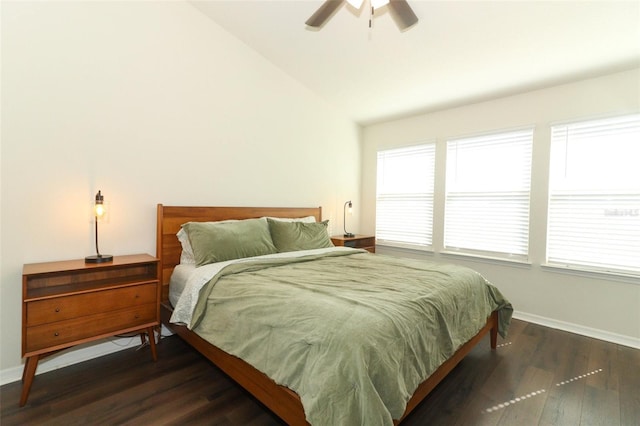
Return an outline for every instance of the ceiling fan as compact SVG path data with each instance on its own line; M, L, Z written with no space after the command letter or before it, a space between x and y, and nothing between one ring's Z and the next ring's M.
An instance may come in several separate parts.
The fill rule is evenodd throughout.
M418 22L418 18L408 4L406 0L371 0L372 15L374 9L388 4L389 10L394 17L397 24L400 30L405 30ZM304 24L314 28L319 28L323 26L335 12L345 1L345 0L326 0L320 7ZM353 6L358 9L362 6L363 0L347 0Z

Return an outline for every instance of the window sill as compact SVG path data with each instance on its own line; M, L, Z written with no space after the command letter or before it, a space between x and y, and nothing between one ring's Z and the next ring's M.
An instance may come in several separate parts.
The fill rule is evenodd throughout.
M472 254L463 252L451 251L443 251L439 253L445 257L460 257L466 260L471 261L485 263L500 264L510 266L520 267L524 267L528 268L532 266L532 263L528 261L521 258L508 258L489 256L491 255Z
M433 253L433 249L432 246L421 246L417 245L388 242L376 240L376 246L392 249L411 251Z
M608 271L596 269L591 269L587 267L582 267L557 264L542 264L541 268L550 272L553 272L574 275L597 279L604 279L617 281L636 284L640 285L640 275L631 273L626 273L622 271Z
M487 255L473 254L454 251L446 251L436 252L430 247L425 247L385 243L381 243L377 242L377 246L383 249L401 252L427 254L432 257L438 257L463 258L468 261L485 263L498 264L509 266L522 267L530 268L532 264L524 259L494 257Z

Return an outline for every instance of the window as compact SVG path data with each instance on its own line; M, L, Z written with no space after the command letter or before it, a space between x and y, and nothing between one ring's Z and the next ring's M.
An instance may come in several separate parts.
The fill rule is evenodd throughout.
M640 114L621 117L552 126L547 251L547 263L581 267L598 270L640 273L640 168L638 164L640 141Z
M376 237L379 244L406 245L416 248L429 248L432 242L433 202L435 155L435 142L422 145L391 150L379 151L377 157Z
M445 220L444 246L446 250L506 258L526 258L528 253L529 209L533 128L451 140L447 142Z

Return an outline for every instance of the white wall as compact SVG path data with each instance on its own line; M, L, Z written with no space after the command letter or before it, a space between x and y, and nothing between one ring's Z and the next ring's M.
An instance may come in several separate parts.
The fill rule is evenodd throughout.
M324 219L331 219L334 232L342 230L342 205L347 198L359 202L360 178L360 129L321 100L185 2L2 2L2 113L1 182L0 368L4 382L21 373L21 270L24 263L81 258L94 253L90 207L96 191L101 188L111 210L109 222L100 228L100 250L107 254L155 253L155 204L188 205L323 206ZM356 217L352 229L358 229Z
M445 141L451 137L535 124L532 181L530 231L530 265L518 265L502 262L478 261L463 257L440 254L438 248L442 248L444 195L442 191L436 194L436 210L434 214L434 237L435 255L378 247L377 253L434 258L466 265L476 269L501 289L514 305L518 317L540 323L633 346L640 347L640 279L618 279L604 275L568 273L541 267L545 260L548 161L550 144L550 123L565 120L599 117L640 111L640 70L636 69L606 76L443 111L426 114L367 127L363 132L362 182L363 186L362 199L363 209L375 213L363 216L362 230L368 232L375 231L376 151L381 149L418 143L422 141L437 140L438 159L444 160ZM437 169L436 181L444 182L444 167ZM598 172L597 164L594 164L594 173Z

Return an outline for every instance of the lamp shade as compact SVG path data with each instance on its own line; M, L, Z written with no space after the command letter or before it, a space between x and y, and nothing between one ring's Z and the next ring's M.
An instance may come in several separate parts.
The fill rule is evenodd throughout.
M106 211L104 203L104 198L102 195L100 189L97 195L96 193L96 196L94 206L94 212L95 216L99 219L103 217L106 212Z

